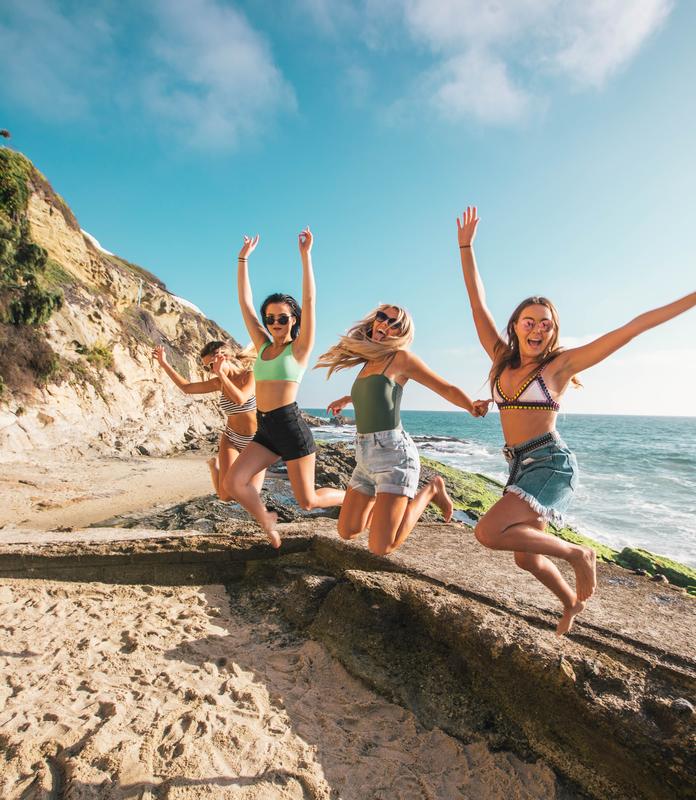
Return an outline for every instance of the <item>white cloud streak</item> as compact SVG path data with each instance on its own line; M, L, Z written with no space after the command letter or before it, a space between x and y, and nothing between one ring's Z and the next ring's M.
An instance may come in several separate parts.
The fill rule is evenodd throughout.
M168 136L173 134L193 146L229 149L266 128L276 113L295 110L295 95L275 64L269 46L241 12L222 0L159 0L141 7L105 2L90 9L65 11L58 0L6 0L0 12L0 50L7 55L1 90L40 117L62 121L104 116L113 119L119 112L119 101L140 113L143 121ZM133 29L127 32L128 50L120 47L118 38L129 24Z
M234 146L242 136L254 133L269 116L279 110L295 109L295 95L273 62L266 42L250 25L241 13L214 0L159 0L155 7L157 15L157 30L152 39L152 53L157 61L154 71L143 83L143 97L146 104L164 124L187 126L192 142L203 145Z
M474 118L486 124L513 124L529 115L531 109L546 102L533 95L529 87L532 82L552 78L566 79L573 88L599 88L618 70L628 64L648 38L664 23L672 9L673 0L486 0L353 0L302 0L320 30L334 33L357 21L359 35L373 45L381 40L374 28L381 27L384 41L394 42L386 31L398 27L412 46L431 52L436 64L415 78L409 93L412 106L420 108L427 102L443 117L451 119ZM395 108L404 109L403 98L395 100Z

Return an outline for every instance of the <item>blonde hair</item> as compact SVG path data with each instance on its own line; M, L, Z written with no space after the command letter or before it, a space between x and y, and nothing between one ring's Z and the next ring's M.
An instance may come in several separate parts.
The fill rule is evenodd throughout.
M257 356L257 352L252 342L244 348L236 343L214 340L205 345L199 354L201 358L222 352L226 355L232 366L232 370L233 374L241 374L251 371Z
M407 310L394 304L382 303L365 317L350 328L347 333L339 337L339 342L320 356L314 368L328 368L327 380L334 371L350 368L371 361L377 361L399 350L407 349L413 341L415 329L411 315ZM377 313L392 308L396 309L398 313L396 319L401 325L400 335L386 338L380 342L374 342L371 338L373 326Z
M489 375L491 392L497 380L505 369L509 367L513 369L519 368L521 364L519 341L515 328L516 324L525 308L532 305L541 305L549 309L554 325L553 332L546 350L539 358L529 375L541 369L558 356L565 348L558 346L559 336L559 316L557 310L552 302L543 296L532 296L519 303L509 319L506 330L507 340L500 338L495 346L493 362ZM576 389L582 385L576 376L572 376L571 381Z

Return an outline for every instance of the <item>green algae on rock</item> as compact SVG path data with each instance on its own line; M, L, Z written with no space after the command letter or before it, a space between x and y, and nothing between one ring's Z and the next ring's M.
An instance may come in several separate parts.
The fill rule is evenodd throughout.
M643 570L651 575L664 575L671 584L685 588L691 594L696 595L696 571L671 559L639 549L625 548L620 552L590 538L567 526L560 528L550 524L546 530L567 542L591 547L596 553L599 560L633 570ZM428 458L420 457L423 468L423 476L428 481L434 472L442 476L456 509L460 510L477 519L487 512L502 495L503 484L483 475L463 471Z

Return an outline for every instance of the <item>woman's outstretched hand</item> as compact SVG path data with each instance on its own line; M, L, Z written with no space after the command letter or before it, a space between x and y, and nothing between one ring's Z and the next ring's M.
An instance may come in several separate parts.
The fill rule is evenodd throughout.
M251 238L244 234L244 242L238 256L240 259L248 257L255 249L258 244L259 240L259 234Z
M166 356L164 346L161 345L154 348L152 352L152 357L156 360L162 365L166 364Z
M471 412L472 416L477 417L484 417L488 412L490 404L493 401L489 400L477 400L473 402L473 407Z
M350 396L345 396L329 404L327 408L327 412L336 416L340 415L345 406L349 404L351 400Z
M313 241L313 237L308 225L298 236L298 241L300 253L302 256L311 254L311 252Z
M475 238L476 231L479 220L476 207L468 207L464 213L461 220L457 217L458 243L461 248L467 248L472 245Z

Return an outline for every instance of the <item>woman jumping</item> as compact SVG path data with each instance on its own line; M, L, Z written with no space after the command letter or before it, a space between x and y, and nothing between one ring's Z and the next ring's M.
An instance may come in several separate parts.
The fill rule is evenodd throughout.
M219 498L225 501L233 499L223 486L224 479L230 467L253 438L256 428L256 405L254 376L252 371L256 353L252 347L244 348L214 339L206 344L201 351L200 356L203 368L207 372L212 372L215 376L205 381L189 381L177 372L167 361L164 346L155 347L152 354L177 387L186 394L219 393L218 407L227 418L224 430L221 434L218 455L208 461L214 488ZM264 475L262 472L256 479L259 492L263 483Z
M596 556L591 548L569 543L545 532L547 522L562 526L562 515L571 501L577 482L577 463L574 455L563 442L555 428L560 399L577 374L603 360L640 334L679 315L696 305L696 292L665 306L643 313L628 323L584 346L567 349L559 347L559 320L555 306L545 297L529 297L519 304L508 321L505 338L501 337L486 303L484 287L476 266L473 244L478 223L477 210L469 207L457 223L462 269L479 340L492 362L490 381L493 398L499 409L506 444L504 453L509 463L509 478L502 498L478 522L474 532L479 542L492 549L513 551L516 565L528 571L556 595L565 609L556 630L559 635L566 633L596 588ZM572 590L548 556L566 560L575 571L576 589Z
M314 343L315 331L315 288L311 255L313 236L308 227L298 235L303 274L302 307L291 295L275 293L266 298L261 307L262 326L255 312L247 264L259 241L258 235L252 239L246 236L238 258L238 295L244 321L258 353L254 367L258 406L258 429L252 441L225 478L225 488L259 523L274 547L280 547L281 541L276 529L277 515L265 508L258 491L258 475L280 458L285 461L292 490L300 507L306 510L336 506L342 503L345 491L331 488L315 489L315 472L316 448L311 432L302 417L295 399Z
M337 370L363 365L354 382L351 394L331 403L327 410L338 415L350 402L354 406L357 430L356 441L356 466L348 486L338 522L338 534L345 539L352 539L369 527L368 545L371 552L385 556L401 546L430 502L438 505L447 523L451 518L454 506L439 475L417 492L420 464L417 448L400 423L400 406L404 384L411 378L455 405L465 409L475 416L484 416L488 408L488 401L472 401L465 393L430 370L424 362L408 350L414 335L413 322L408 312L397 306L382 304L347 332L337 344L319 358L316 368L328 368L328 377Z

